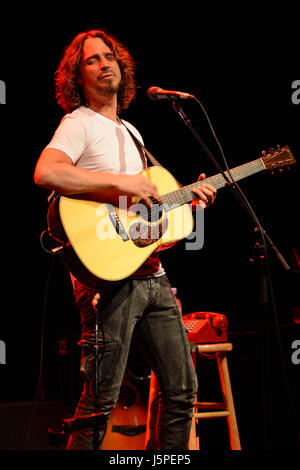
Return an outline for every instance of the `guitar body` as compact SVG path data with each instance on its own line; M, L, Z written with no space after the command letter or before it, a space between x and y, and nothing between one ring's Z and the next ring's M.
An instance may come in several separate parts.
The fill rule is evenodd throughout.
M133 274L156 249L161 248L184 238L190 234L193 229L193 217L189 205L185 204L167 211L160 209L149 219L149 213L145 214L145 206L134 200L128 209L126 196L121 198L119 207L104 203L88 200L61 196L52 203L53 207L49 209L48 216L49 231L51 235L65 245L66 253L61 255L74 276L80 279L85 267L93 278L108 281L115 281L123 279ZM141 173L157 185L159 194L162 195L178 190L180 186L172 175L162 167L150 167ZM74 255L77 259L70 260Z
M111 413L110 418L108 422L107 429L101 448L103 450L144 450L145 448L147 413L147 405L144 401L138 389L131 380L125 378L122 384L120 392L120 396L115 409Z

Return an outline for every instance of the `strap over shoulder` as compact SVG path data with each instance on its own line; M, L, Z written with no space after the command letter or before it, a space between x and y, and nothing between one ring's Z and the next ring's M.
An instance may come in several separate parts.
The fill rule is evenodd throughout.
M145 154L153 165L162 167L162 166L156 159L145 147L140 141L132 132L126 125L123 120L120 119L120 120L129 133L133 139L136 145L143 150Z

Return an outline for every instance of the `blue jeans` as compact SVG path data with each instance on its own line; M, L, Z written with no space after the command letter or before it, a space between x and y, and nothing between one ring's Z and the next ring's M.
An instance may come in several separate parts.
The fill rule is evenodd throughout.
M166 275L157 278L139 279L127 279L119 283L115 283L100 290L99 310L101 327L99 329L100 341L98 407L108 417L116 405L126 366L131 341L134 334L157 378L160 388L160 402L158 408L156 436L157 449L188 449L189 436L194 402L197 390L197 380L190 352L190 346L178 307ZM95 291L77 283L75 287L75 297L81 313L82 333L82 349L81 372L84 383L83 391L74 416L81 416L95 412L95 356L92 346L94 339L95 315L91 302ZM71 433L66 449L93 449L92 431L87 429ZM101 442L105 433L105 425L99 429L99 441Z

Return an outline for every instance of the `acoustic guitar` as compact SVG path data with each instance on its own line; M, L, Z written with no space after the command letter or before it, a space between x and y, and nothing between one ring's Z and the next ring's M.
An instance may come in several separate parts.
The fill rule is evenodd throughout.
M143 450L145 447L146 425L147 419L147 406L141 392L138 387L128 375L126 374L121 386L119 398L115 408L112 412L109 419L107 429L101 448L103 450Z
M129 199L125 196L120 197L118 206L93 200L79 199L78 197L56 196L50 205L48 212L48 230L50 235L61 244L57 249L69 270L78 280L93 287L101 280L108 281L118 281L126 278L135 272L155 250L167 248L178 241L187 237L193 230L194 221L190 203L197 197L192 190L207 182L218 189L225 187L227 183L222 173L217 174L182 188L171 173L162 167L152 166L140 172L156 184L161 197L160 201L152 199L152 204L149 208L136 198ZM289 147L285 146L270 152L255 160L231 169L230 173L235 181L237 181L264 170L273 170L296 163L295 159ZM230 175L225 171L226 176L230 179Z

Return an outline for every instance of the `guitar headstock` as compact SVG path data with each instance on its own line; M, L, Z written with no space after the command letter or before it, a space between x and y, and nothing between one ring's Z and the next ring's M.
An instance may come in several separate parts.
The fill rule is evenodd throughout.
M273 170L287 166L294 165L296 161L288 145L283 147L279 147L275 150L271 150L267 153L263 153L262 159L266 169L269 170Z

